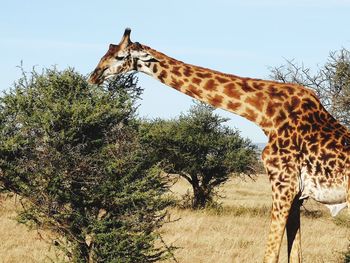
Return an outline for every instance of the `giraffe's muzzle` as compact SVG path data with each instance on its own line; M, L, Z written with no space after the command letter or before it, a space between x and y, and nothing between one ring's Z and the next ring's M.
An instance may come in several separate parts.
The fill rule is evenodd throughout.
M105 69L97 68L92 72L92 73L89 78L88 81L90 84L101 85L103 83L104 79L103 72L104 74Z

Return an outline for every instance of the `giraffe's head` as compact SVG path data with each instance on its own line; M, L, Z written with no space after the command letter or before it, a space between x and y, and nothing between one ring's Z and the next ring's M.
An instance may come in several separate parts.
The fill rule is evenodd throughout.
M102 84L104 80L119 74L124 73L135 70L136 71L141 71L149 74L149 66L150 62L157 62L157 60L150 54L147 51L142 45L137 42L131 42L130 37L131 29L127 28L124 33L123 37L118 45L110 44L109 48L107 52L101 59L94 71L92 73L88 81L93 84Z

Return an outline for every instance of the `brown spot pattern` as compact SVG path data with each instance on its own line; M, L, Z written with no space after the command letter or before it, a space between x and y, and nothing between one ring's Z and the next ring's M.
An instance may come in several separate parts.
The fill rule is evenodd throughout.
M153 67L153 71L152 69L153 73L157 73L158 71L158 67L156 63Z
M197 72L196 75L200 78L208 78L212 77L212 74L210 73L205 73Z
M167 71L163 70L162 70L158 77L160 81L164 83L166 78L167 78Z
M199 89L195 86L191 84L190 84L188 88L189 91L193 94L200 98L201 98L202 90Z
M255 108L259 111L262 111L264 101L263 103L262 98L262 94L258 93L260 94L254 94L246 99L246 103L247 103Z
M200 84L202 80L199 78L194 77L192 80L193 83L197 85L199 85Z
M242 105L242 103L240 102L230 102L232 101L228 102L227 107L228 109L234 112L238 110Z
M223 96L219 95L216 94L214 97L209 97L209 103L214 106L217 107L221 105L223 100Z
M183 72L186 77L190 77L191 76L193 72L191 68L192 67L186 66L185 66L183 70Z
M237 88L235 84L234 83L230 83L224 86L224 94L231 98L240 99L240 98L242 94Z
M257 117L258 117L258 116L257 112L250 108L246 108L245 113L243 113L244 118L245 117L249 120L255 122Z
M177 76L179 77L183 75L182 74L180 71L180 67L178 66L174 66L171 71L171 73L172 73Z
M272 117L274 116L276 112L280 107L283 104L274 102L273 101L269 101L266 109L266 113L267 117L271 118Z
M185 81L183 81L180 79L179 79L172 77L172 81L171 86L176 89L178 90L181 89L182 85L183 87L184 82Z
M165 69L169 69L170 66L166 63L167 62L162 61L160 63L161 68Z
M216 84L214 80L212 79L210 79L205 83L204 88L205 89L209 91L213 91L216 90L217 85Z
M226 83L230 81L230 79L219 76L216 76L215 78L218 82L223 84Z
M240 79L242 80L236 83L240 86L241 86L241 88L243 91L248 93L251 92L255 91L255 89L251 87L248 83L247 79Z

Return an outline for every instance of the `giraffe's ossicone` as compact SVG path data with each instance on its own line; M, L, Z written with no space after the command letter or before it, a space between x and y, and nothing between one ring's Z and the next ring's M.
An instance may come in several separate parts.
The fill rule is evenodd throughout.
M285 229L287 230L288 250L289 262L301 262L300 227L300 207L303 199L312 198L328 206L333 216L350 203L349 191L350 161L350 134L348 129L343 126L326 111L313 91L297 84L288 84L271 81L241 77L185 63L177 60L139 43L130 41L130 29L126 29L121 41L118 45L111 44L108 51L102 58L90 77L90 82L94 84L101 84L105 79L120 74L132 71L138 71L148 74L166 85L197 99L244 117L260 126L268 137L268 143L263 152L262 157L272 188L272 201L271 224L265 253L264 262L277 262L282 239Z

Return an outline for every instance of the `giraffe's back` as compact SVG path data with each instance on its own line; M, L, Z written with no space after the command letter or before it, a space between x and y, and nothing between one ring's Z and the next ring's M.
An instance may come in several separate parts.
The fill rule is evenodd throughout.
M317 201L327 205L333 215L335 215L342 209L346 207L346 201L348 189L350 172L350 135L348 129L343 126L334 119L329 113L324 110L327 117L326 121L321 119L319 123L316 122L315 127L309 135L304 137L306 153L303 164L301 168L300 180L301 198L305 198L310 197ZM315 115L319 115L317 112Z

